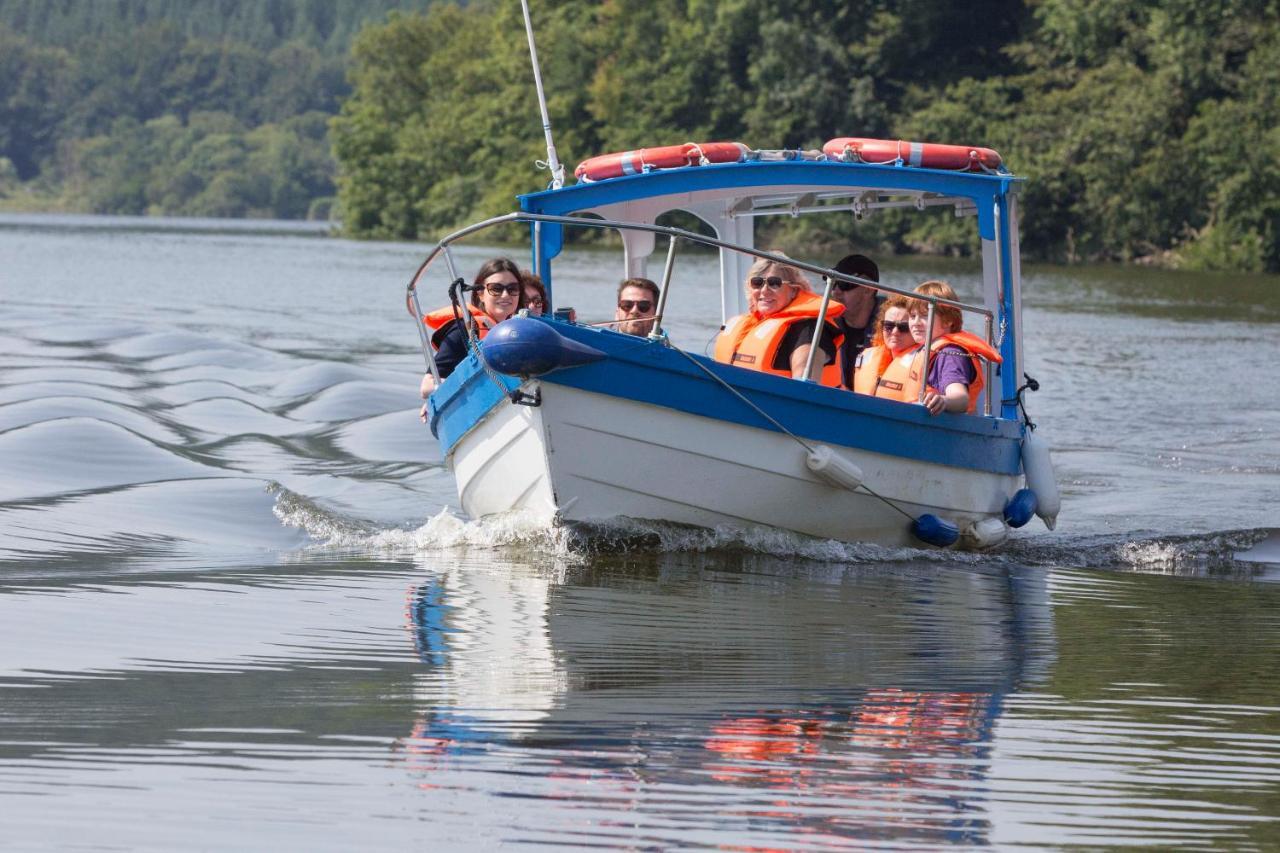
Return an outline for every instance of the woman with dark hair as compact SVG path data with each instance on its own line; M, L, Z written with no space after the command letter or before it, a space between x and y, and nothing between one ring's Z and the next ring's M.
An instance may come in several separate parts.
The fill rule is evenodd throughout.
M530 271L522 271L521 276L524 298L523 305L531 316L543 316L548 306L546 288L539 276Z
M468 308L478 338L482 339L492 327L513 315L525 302L521 272L514 262L506 258L495 258L482 265L473 281ZM458 317L454 307L450 305L430 312L422 320L432 330L430 340L435 352L436 365L441 379L448 377L467 354L469 345L465 320ZM435 381L428 372L423 378L420 391L424 399L435 390Z

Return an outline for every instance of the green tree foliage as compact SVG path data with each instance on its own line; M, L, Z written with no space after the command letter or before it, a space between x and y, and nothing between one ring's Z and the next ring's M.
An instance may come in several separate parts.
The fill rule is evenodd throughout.
M195 0L0 0L0 19L12 30L42 44L69 47L83 44L86 38L104 38L151 24L165 22L175 26L184 38L216 42L231 41L266 53L285 42L298 41L333 54L343 53L364 22L384 19L389 11L400 9L425 9L432 0Z
M903 120L905 133L964 139L982 138L1002 151L1020 172L1030 177L1024 224L1024 244L1037 255L1057 259L1138 259L1208 268L1280 271L1280 237L1276 233L1275 191L1280 177L1280 151L1277 147L1276 48L1280 27L1276 3L1247 0L1206 4L1192 2L1122 3L1099 0L1084 4L1054 0L1040 5L1035 39L1016 46L1022 73L949 85L941 97Z
M1280 0L997 0L977 6L930 0L535 0L533 10L558 152L569 167L592 154L688 141L736 139L758 148L816 147L835 135L894 137L993 146L1028 183L1023 208L1024 247L1034 257L1057 260L1116 259L1217 269L1280 270L1280 103ZM339 214L352 235L417 238L510 208L512 196L544 186L548 176L532 165L545 154L519 4L511 0L434 3L429 0L0 0L0 201L23 191L65 208L120 212L302 216L334 194L335 156ZM849 217L774 223L762 239L862 245L881 251L972 252L972 229L950 216L912 217L888 213L855 224Z
M540 52L560 154L570 164L596 153L692 140L737 139L756 147L815 147L838 135L884 136L995 146L1014 170L1029 179L1023 211L1024 246L1032 256L1060 260L1119 259L1213 268L1280 270L1277 206L1280 159L1276 102L1280 9L1276 0L1051 0L994 2L978 8L939 0L853 0L838 4L805 0L557 0L534 4ZM483 0L399 17L365 32L354 47L351 93L331 131L340 168L339 199L347 227L355 234L420 237L510 208L510 196L545 181L529 165L543 150L517 4ZM953 218L882 215L864 223L782 224L791 238L846 244L853 239L888 251L972 252L972 231Z
M394 16L386 27L370 30L356 42L353 82L363 97L348 99L332 128L335 155L348 166L339 183L344 224L356 234L389 237L413 237L445 223L462 222L488 211L507 210L515 193L529 191L534 162L545 154L527 53L512 49L508 34L523 27L518 3L480 12L442 3L424 16ZM588 4L564 3L555 8L544 38L549 41L574 39ZM585 116L583 86L558 88L551 100L557 115ZM543 71L560 75L585 73L587 66L564 52ZM583 129L569 121L559 143L571 150L578 142Z
M105 134L76 141L69 152L71 188L92 212L137 214L158 213L218 217L263 217L305 218L312 201L331 189L332 167L325 134L327 115L309 112L280 123L249 128L226 112L195 112L185 123L171 113L143 123L128 117L118 119Z
M426 8L430 0L95 0L91 3L42 0L0 0L0 158L5 164L0 197L22 197L18 204L119 213L281 216L304 216L335 192L326 123L346 93L347 46L360 25L392 8Z
M67 103L73 67L70 58L64 50L36 46L0 29L0 157L7 158L20 180L30 179L38 173L40 162L52 154L56 146L62 105Z

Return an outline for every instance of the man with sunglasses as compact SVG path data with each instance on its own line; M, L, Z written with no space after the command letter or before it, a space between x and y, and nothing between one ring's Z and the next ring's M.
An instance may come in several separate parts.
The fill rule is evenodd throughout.
M640 336L648 335L653 330L656 314L656 308L660 291L656 283L646 278L635 277L624 280L618 288L615 318L615 328L622 333Z
M868 287L838 280L832 286L831 299L845 307L845 313L834 322L844 335L844 341L840 349L840 371L844 387L852 389L854 368L859 354L871 344L876 332L874 321L887 295ZM863 254L850 254L841 259L834 267L834 271L879 283L878 265Z

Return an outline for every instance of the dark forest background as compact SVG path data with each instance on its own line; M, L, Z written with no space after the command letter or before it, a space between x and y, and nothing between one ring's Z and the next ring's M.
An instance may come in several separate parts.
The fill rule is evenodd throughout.
M719 0L533 0L535 26L559 153L569 168L594 153L691 141L734 139L759 148L815 148L836 135L890 137L991 146L1028 182L1022 243L1029 257L1057 261L1122 260L1201 269L1280 270L1280 0L998 0L976 5L942 0ZM510 209L512 196L546 185L533 163L545 156L518 0L480 0L462 5L419 0L0 0L0 207L179 215L337 218L350 236L429 239L447 228ZM963 253L971 246L955 219L883 216L859 227L857 239L881 251ZM845 242L850 222L782 223L790 240Z

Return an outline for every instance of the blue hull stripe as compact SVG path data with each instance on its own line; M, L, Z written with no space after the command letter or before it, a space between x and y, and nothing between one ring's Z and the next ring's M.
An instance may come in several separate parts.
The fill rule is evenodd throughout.
M1022 426L1018 421L958 415L930 416L921 406L898 403L719 364L699 356L694 356L794 433L817 441L926 462L1007 475L1019 475ZM605 351L610 358L588 365L557 371L542 377L542 381L776 432L776 428L683 357L659 343L613 332L553 323L561 334ZM431 399L431 423L445 453L495 405L510 405L473 356L466 359ZM518 386L517 379L503 376L506 389Z

